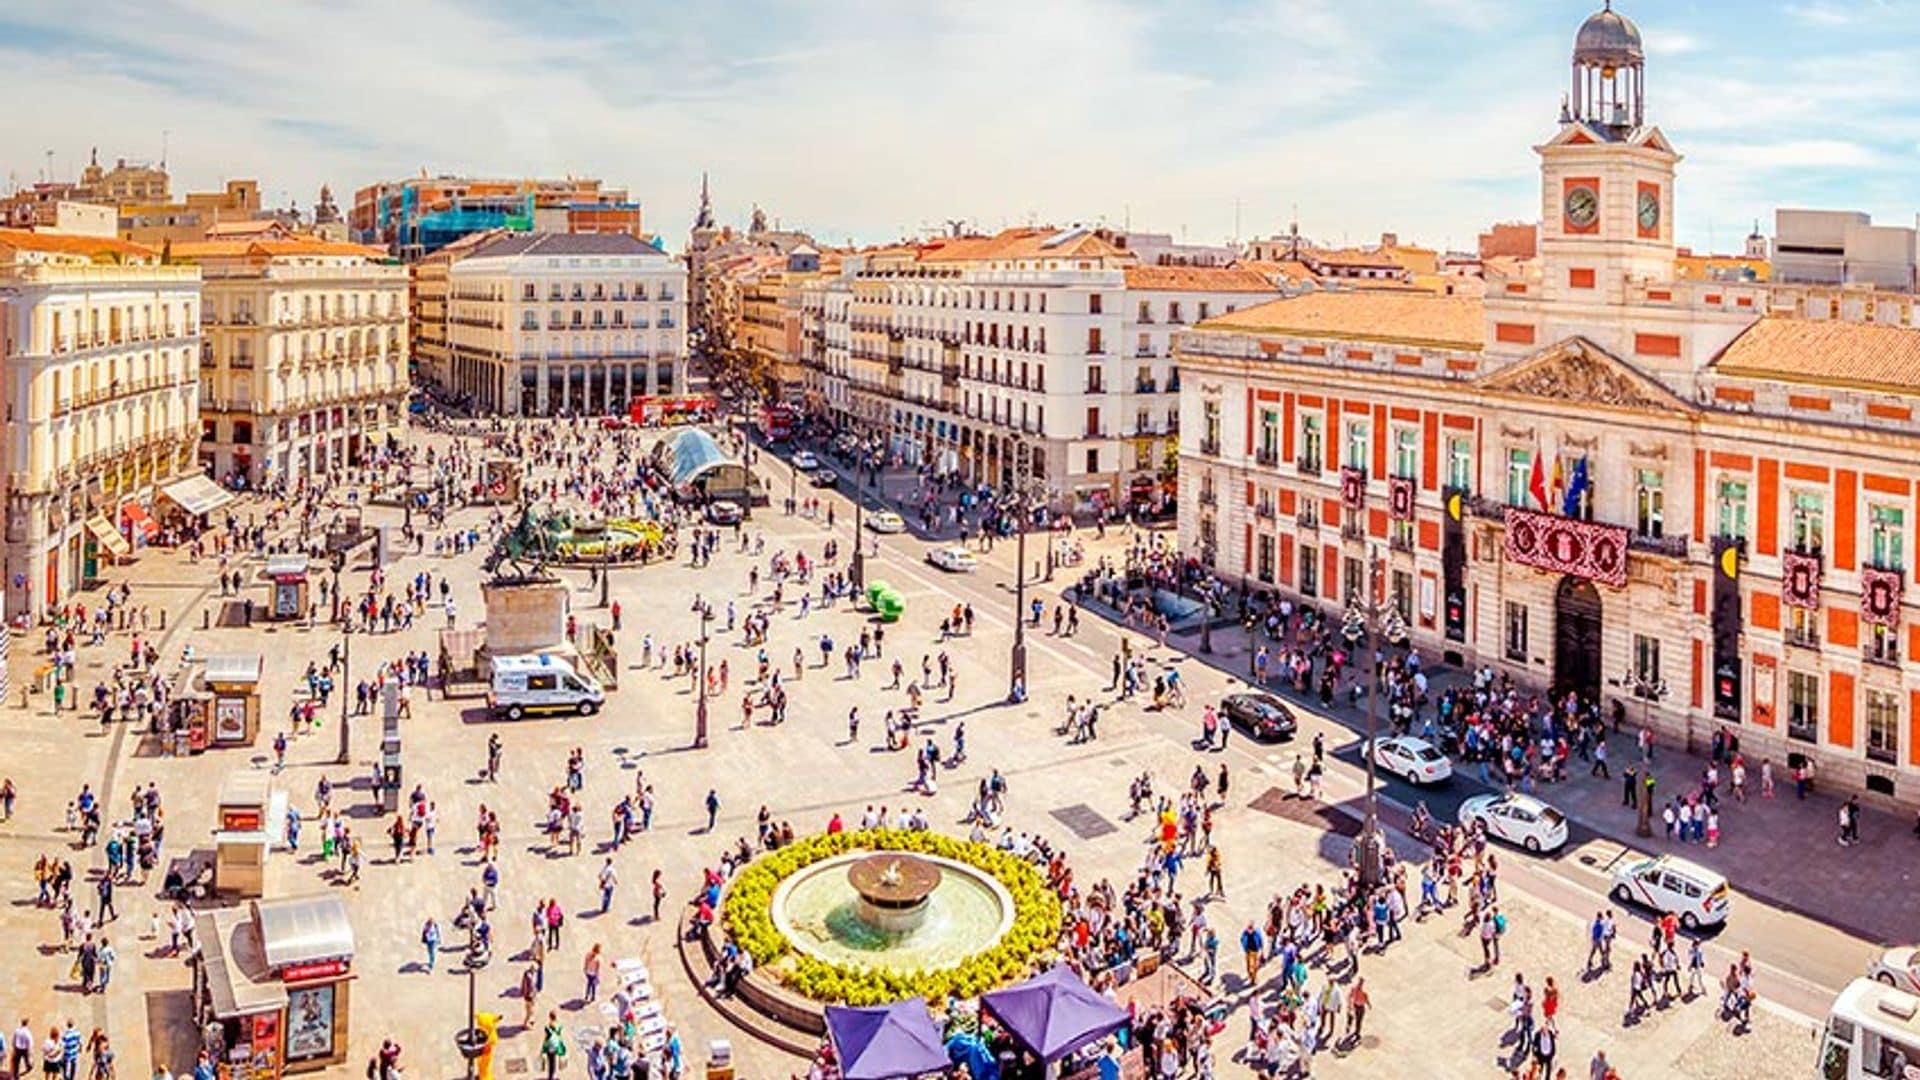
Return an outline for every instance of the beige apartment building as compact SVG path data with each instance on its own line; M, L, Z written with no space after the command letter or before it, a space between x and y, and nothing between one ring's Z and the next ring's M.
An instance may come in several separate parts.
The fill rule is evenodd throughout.
M5 439L4 456L6 614L37 618L157 536L165 518L211 507L219 495L197 471L195 449L200 429L194 359L199 350L200 274L195 267L161 265L158 252L113 238L0 230L0 327L4 328Z
M198 267L204 283L199 364L203 434L199 457L210 472L228 487L295 488L308 478L362 462L402 427L408 386L408 274L379 250L304 236L262 240L210 240L172 245L173 259Z

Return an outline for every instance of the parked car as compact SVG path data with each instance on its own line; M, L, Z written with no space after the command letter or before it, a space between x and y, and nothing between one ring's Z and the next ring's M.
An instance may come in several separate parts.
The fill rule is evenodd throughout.
M1517 793L1481 794L1467 799L1459 808L1459 821L1464 826L1482 825L1489 837L1520 846L1530 852L1539 853L1555 851L1564 846L1568 838L1567 820L1561 812L1537 798Z
M865 527L871 531L887 534L900 533L906 531L906 523L896 512L882 510L865 515Z
M973 552L960 545L944 545L928 551L926 558L929 563L940 569L952 572L971 572L977 569L978 561Z
M729 500L718 500L707 504L705 515L711 524L726 525L738 523L743 519L744 513L739 504Z
M487 698L490 711L496 716L516 721L535 713L574 713L581 716L591 716L605 704L604 690L592 677L575 671L566 659L548 655L501 656L492 660L491 683Z
M1920 994L1920 948L1904 946L1887 950L1869 966L1868 975L1875 980L1909 993Z
M1286 704L1275 696L1263 693L1236 693L1228 696L1221 701L1220 710L1229 722L1258 741L1274 741L1291 738L1297 730L1297 721Z
M1682 926L1690 930L1703 926L1723 923L1729 915L1730 889L1726 878L1718 872L1672 855L1660 855L1623 864L1614 870L1611 895L1617 902L1642 906L1659 913L1675 913Z
M811 471L809 478L812 486L820 488L831 488L836 487L839 479L839 475L830 468L820 467Z
M1450 778L1452 772L1450 760L1436 748L1424 740L1411 736L1392 736L1375 741L1370 749L1376 766L1380 769L1399 776L1414 784L1437 784Z
M820 467L820 462L816 455L809 451L801 450L793 454L791 461L794 468L802 472L811 472Z

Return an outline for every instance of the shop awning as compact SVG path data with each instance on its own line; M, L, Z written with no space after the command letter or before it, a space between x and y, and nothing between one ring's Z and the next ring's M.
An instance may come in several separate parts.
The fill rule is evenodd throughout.
M233 495L204 475L196 475L176 482L161 489L161 494L191 515L198 516L206 514L225 506L233 500Z
M278 971L288 966L332 959L351 959L355 951L353 930L342 902L335 896L325 894L269 901L255 901L253 905L260 930L262 948L269 968Z
M96 515L86 520L87 531L94 536L98 543L116 558L126 558L132 554L131 546L119 530L103 515Z
M310 564L309 556L303 553L269 554L265 570L267 576L275 580L298 580L306 577Z
M159 526L139 503L128 503L121 507L121 516L125 522L145 539L150 540L158 532Z
M235 684L252 684L260 681L264 661L260 654L232 654L228 655L210 655L205 659L204 678L207 683Z

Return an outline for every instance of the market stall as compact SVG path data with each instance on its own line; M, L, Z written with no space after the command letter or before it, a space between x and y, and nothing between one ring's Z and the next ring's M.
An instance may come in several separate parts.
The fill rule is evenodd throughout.
M343 903L332 895L311 895L198 912L194 919L201 950L193 965L195 1019L219 1080L276 1080L283 1075L340 1065L346 1060L354 937Z
M220 746L251 745L257 737L260 719L260 683L264 659L258 653L208 656L201 671L201 681L209 696L211 744Z
M271 590L268 612L270 619L281 620L302 618L307 612L309 604L309 557L303 553L269 555L264 573Z

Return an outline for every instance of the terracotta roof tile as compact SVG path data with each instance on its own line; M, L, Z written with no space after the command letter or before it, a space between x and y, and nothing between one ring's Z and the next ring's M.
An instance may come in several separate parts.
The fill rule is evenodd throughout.
M388 254L383 250L350 243L325 241L312 236L296 235L280 239L262 239L240 238L180 242L172 246L171 253L174 258L183 260L261 256L359 256L371 259L386 259Z
M1256 293L1273 293L1278 290L1266 277L1252 269L1240 268L1161 266L1136 266L1125 269L1126 288L1137 290Z
M1475 350L1483 348L1485 337L1484 308L1479 298L1415 293L1363 291L1325 291L1277 300L1224 315L1200 324L1199 330L1345 339Z
M0 229L0 249L91 257L112 256L144 258L157 258L159 252L152 248L114 238L16 229Z
M1722 375L1867 389L1920 393L1920 330L1903 327L1769 316L1756 322L1724 349L1712 367Z
M1003 230L992 236L971 236L947 238L931 242L920 253L921 262L979 261L1008 259L1120 257L1128 254L1089 230L1082 231L1063 242L1055 240L1073 231L1049 227L1021 227Z

